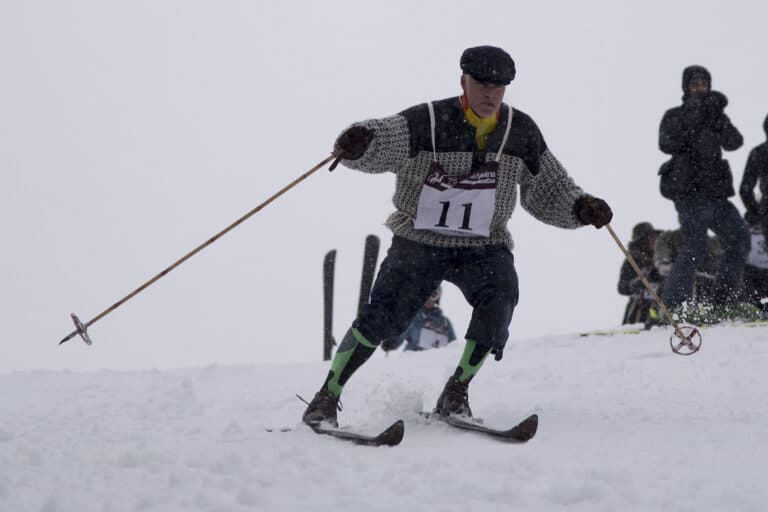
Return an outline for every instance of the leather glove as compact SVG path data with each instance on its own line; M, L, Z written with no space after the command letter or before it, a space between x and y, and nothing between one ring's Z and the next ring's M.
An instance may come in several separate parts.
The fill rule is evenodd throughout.
M713 127L723 115L724 109L728 102L727 98L721 93L717 91L711 91L703 95L701 109L703 118L706 123L711 123Z
M337 157L331 165L329 170L333 171L341 159L355 160L361 157L365 152L374 136L374 132L363 126L357 125L349 128L342 132L335 142L334 153Z
M584 195L576 201L576 217L584 224L592 225L597 228L601 228L612 220L612 211L609 205L602 199L588 195Z
M712 110L718 113L722 113L722 112L728 103L727 97L722 93L718 91L713 90L705 94L703 98L703 103L704 107Z

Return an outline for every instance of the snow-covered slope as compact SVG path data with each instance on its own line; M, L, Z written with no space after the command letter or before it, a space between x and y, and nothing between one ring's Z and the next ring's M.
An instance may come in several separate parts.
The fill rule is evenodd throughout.
M5 511L311 511L496 510L661 511L760 511L768 509L765 470L768 459L768 329L729 326L706 329L702 351L691 357L676 356L668 349L668 330L610 337L555 336L513 342L500 364L489 360L470 388L471 407L491 425L505 426L534 411L541 419L539 435L527 445L508 445L436 424L428 425L416 412L431 407L459 358L462 344L420 353L378 354L348 382L340 421L371 433L400 416L406 420L406 435L400 447L368 448L319 437L298 423L303 407L294 393L310 398L326 374L328 363L222 366L167 371L74 373L57 371L12 373L0 375L0 510ZM267 432L265 427L295 426L292 432Z

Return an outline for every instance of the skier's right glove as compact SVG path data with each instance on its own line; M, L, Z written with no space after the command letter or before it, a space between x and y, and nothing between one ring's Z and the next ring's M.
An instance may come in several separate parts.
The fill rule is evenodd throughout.
M609 223L612 219L613 214L611 209L607 202L602 199L588 195L584 195L576 201L575 212L578 219L585 225L592 225L599 229Z
M355 160L361 157L365 152L374 136L374 132L365 126L360 125L356 125L347 129L337 138L334 148L334 153L337 157L331 165L329 170L333 171L341 159Z

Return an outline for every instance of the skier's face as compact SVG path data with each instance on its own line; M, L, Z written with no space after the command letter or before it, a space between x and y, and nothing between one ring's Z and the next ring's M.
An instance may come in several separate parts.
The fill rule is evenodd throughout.
M461 85L470 107L479 117L484 118L494 115L499 109L503 100L505 90L505 86L491 83L479 82L466 73L461 76Z

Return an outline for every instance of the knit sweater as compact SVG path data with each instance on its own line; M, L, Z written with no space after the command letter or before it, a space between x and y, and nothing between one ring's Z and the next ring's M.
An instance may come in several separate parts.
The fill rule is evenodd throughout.
M508 124L509 106L502 104L498 126L488 136L485 150L478 149L474 129L465 119L459 96L433 102L435 117L435 144L434 151L428 104L420 104L393 116L356 123L374 131L374 138L362 156L355 160L341 160L346 167L369 173L392 172L396 174L396 187L393 199L396 210L387 220L387 225L395 235L426 245L441 247L478 247L488 245L504 245L512 249L512 238L507 226L516 205L519 184L522 207L537 219L554 226L571 229L584 225L575 214L575 200L586 194L573 181L548 148L535 122L521 110L514 110L508 137L498 161L494 209L488 237L462 237L413 228L421 191L431 165L435 159L449 176L465 177L485 163L496 160Z

